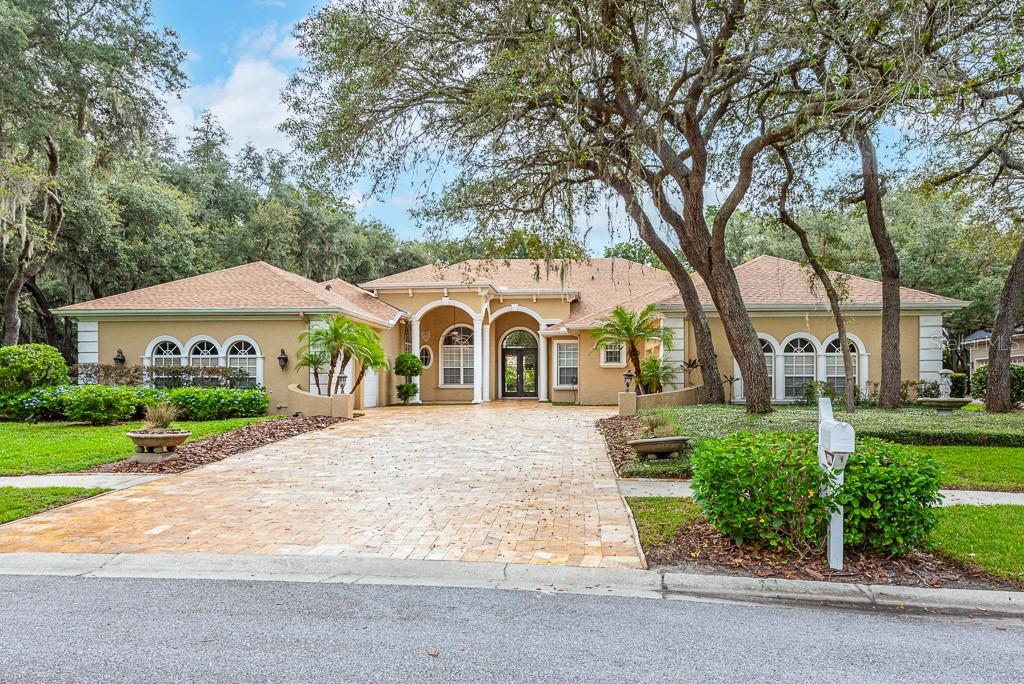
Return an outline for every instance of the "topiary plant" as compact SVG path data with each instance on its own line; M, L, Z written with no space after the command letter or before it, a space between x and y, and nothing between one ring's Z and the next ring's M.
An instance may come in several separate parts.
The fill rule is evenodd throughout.
M419 387L414 383L405 383L397 385L397 394L399 399L406 403L412 398L418 394Z
M422 374L423 370L423 363L419 357L411 353L406 352L397 356L394 363L394 369L396 374L406 378L407 383L411 382L411 378Z
M67 364L57 349L45 344L26 344L0 347L0 394L14 394L38 387L61 385L67 384L69 380Z

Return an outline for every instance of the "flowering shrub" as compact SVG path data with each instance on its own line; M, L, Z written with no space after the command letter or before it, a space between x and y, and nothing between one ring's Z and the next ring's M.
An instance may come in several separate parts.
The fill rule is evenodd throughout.
M56 348L43 344L27 344L0 347L0 395L13 394L39 387L64 384L68 383L68 368L63 358Z
M132 418L138 410L137 397L130 393L120 391L119 387L103 385L82 385L73 392L64 393L67 408L66 417L73 422L84 422L96 425L107 425Z
M269 395L261 388L242 389L186 387L167 390L166 400L178 409L180 420L211 420L238 417L251 417L265 414L269 405Z
M937 503L941 474L934 458L907 447L869 438L859 439L845 471L845 486L824 499L821 494L828 476L817 464L816 447L817 439L815 433L741 433L700 441L692 457L694 495L712 525L739 544L753 542L800 553L820 548L825 541L828 515L835 505L844 505L845 518L844 541L849 548L866 548L890 554L904 553L922 544L936 521L931 507Z

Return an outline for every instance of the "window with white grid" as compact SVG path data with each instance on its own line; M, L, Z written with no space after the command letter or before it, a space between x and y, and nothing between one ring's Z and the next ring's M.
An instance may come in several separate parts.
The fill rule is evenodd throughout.
M619 344L610 344L604 346L602 350L603 360L602 358L602 363L608 365L615 365L623 363L623 354L624 352L623 345Z
M455 326L443 338L441 346L441 385L473 385L474 370L473 357L473 330L467 326Z
M785 398L801 398L807 384L815 380L815 369L816 359L814 343L805 338L796 338L788 343L784 350L784 364Z
M578 385L578 368L579 352L577 343L556 343L556 369L557 373L556 377L557 385L567 387Z
M243 340L239 340L231 344L226 354L227 366L241 370L246 373L245 386L252 386L257 384L258 380L257 365L258 367L258 357L256 349L252 343Z
M189 354L189 365L196 367L215 367L219 365L219 353L216 345L212 342L205 340L201 340L192 345Z
M846 383L843 356L837 339L829 343L826 348L826 381L830 388L838 395L845 394ZM856 379L858 375L858 351L855 342L849 341L849 347L851 355L853 375Z
M763 353L767 371L768 378L771 397L775 399L775 384L774 380L775 366L775 352L773 344L761 337L760 342Z

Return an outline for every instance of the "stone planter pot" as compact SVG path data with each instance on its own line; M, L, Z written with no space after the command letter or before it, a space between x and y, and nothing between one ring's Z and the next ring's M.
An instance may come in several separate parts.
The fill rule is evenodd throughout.
M183 443L191 435L190 431L182 430L163 429L159 430L145 430L125 433L136 445L134 460L141 463L161 463L174 458L176 447Z
M924 406L934 408L939 416L948 416L953 414L953 412L972 402L970 398L957 398L945 397L943 398L920 398L916 400L918 404Z
M682 452L689 449L691 440L688 436L668 436L643 439L631 440L626 443L638 454L645 457L666 458L672 458L677 456Z

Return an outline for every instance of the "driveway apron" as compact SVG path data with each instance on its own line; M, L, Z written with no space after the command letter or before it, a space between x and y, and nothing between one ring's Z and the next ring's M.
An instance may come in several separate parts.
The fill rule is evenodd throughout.
M606 409L508 401L469 406L422 406L373 409L357 420L282 441L199 469L107 494L0 527L0 552L181 553L240 554L312 554L613 567L644 567L634 528L594 421L611 413Z

